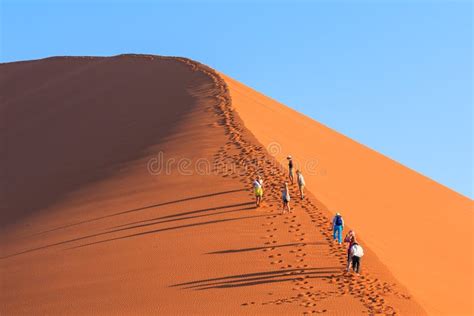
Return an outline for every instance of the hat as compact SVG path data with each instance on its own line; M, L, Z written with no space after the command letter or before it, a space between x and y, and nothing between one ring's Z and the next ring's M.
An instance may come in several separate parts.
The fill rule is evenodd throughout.
M286 159L292 159L292 156L290 155L286 157L288 158Z
M338 212L336 212L336 216L339 216L342 215Z

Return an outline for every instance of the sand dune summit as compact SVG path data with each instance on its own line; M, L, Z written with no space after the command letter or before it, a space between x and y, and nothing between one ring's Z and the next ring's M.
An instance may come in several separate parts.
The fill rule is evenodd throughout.
M40 60L1 64L0 86L3 147L0 151L2 164L0 186L5 189L2 195L0 269L1 276L0 313L4 315L124 314L195 315L298 315L324 313L332 315L365 314L411 315L438 314L472 314L472 202L406 168L261 95L206 66L187 59L144 55L123 55L112 57L57 57ZM287 177L280 161L289 152L301 162L317 158L326 175L306 173L309 192L306 200L297 199L297 187L290 185L293 213L281 215L280 187ZM334 210L343 210L348 226L357 230L366 251L360 276L344 273L346 249L332 242L330 223ZM250 181L258 174L264 178L264 206L255 209ZM377 222L381 215L387 223L382 227ZM274 142L279 146L277 151L267 149Z

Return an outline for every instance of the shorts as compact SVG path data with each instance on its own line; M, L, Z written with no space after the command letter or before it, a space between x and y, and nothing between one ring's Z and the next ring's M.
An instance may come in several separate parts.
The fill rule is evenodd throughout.
M289 203L290 199L284 198L282 199L283 203L287 204L285 203Z
M260 188L255 188L254 190L255 196L260 197L264 196L263 195L263 190L260 186Z

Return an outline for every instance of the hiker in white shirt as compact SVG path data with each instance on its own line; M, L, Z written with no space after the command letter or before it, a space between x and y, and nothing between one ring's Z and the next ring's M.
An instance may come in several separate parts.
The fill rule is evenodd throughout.
M304 193L305 181L303 176L300 170L298 170L296 171L297 179L297 183L299 188L300 196L303 201L304 198Z
M357 275L360 271L360 262L361 258L364 254L363 248L356 242L354 242L350 250L350 252L352 263L353 271L357 273Z
M289 204L290 202L290 195L289 191L288 184L289 183L285 182L281 192L282 192L282 203L283 209L282 214L284 214L286 209L289 212L291 212L291 209Z

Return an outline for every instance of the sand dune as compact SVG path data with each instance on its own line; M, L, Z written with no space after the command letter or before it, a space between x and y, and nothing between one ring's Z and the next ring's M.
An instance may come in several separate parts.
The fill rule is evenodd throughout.
M399 255L395 260L370 236L374 232L356 220L370 215L371 208L356 218L345 204L341 204L350 226L360 231L366 247L361 276L344 275L345 248L331 242L330 217L334 206L332 196L342 203L345 192L337 190L354 186L353 173L347 173L348 184L331 187L319 178L307 177L316 197L310 193L304 201L297 199L296 187L291 187L294 213L280 216L280 186L287 177L279 164L280 156L273 157L266 151L267 139L246 111L251 105L259 115L261 107L276 111L264 124L275 131L275 140L281 135L279 111L284 108L227 78L223 79L212 69L187 59L139 55L125 55L108 58L74 58L62 57L0 65L1 114L7 117L2 134L8 146L1 157L7 173L0 182L8 190L2 201L0 271L2 278L0 300L1 315L100 314L221 315L225 314L290 315L325 313L333 315L362 314L423 314L431 305L418 305L419 283L408 283L395 265L406 263ZM257 172L265 178L265 196L263 208L254 208L250 184ZM310 120L291 150L300 159L307 157L295 149L320 125ZM339 180L337 172L327 168L327 182ZM301 116L286 109L290 123ZM436 262L422 261L430 274ZM405 202L406 213L419 204ZM357 155L361 145L347 146ZM464 303L450 309L461 314ZM418 259L409 248L406 256L414 256L410 264ZM361 199L356 201L349 195L356 211ZM369 152L376 157L374 161L385 161L383 157ZM292 145L279 138L283 148ZM421 247L432 252L431 243ZM328 144L334 140L328 131ZM306 147L308 157L314 153ZM398 181L396 170L391 175ZM449 302L450 296L440 296ZM402 265L401 270L412 271Z
M307 185L321 202L333 212L340 211L368 245L403 284L405 284L430 314L459 315L469 315L473 314L473 253L474 207L473 201L338 133L222 74L228 84L235 109L258 140L270 150L278 161L285 163L285 156L291 153L300 167L306 171Z

